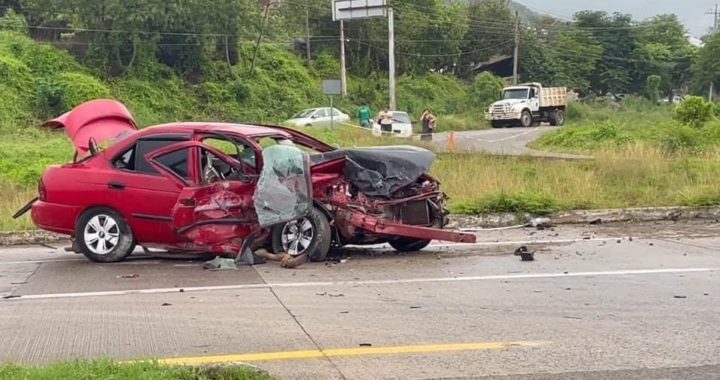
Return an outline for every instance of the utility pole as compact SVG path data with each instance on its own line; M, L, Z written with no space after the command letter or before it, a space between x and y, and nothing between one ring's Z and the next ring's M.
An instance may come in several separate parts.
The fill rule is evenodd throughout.
M311 60L310 31L310 27L309 20L310 14L309 9L310 5L308 0L306 0L305 3L305 10L306 14L305 16L306 38L306 50L307 66L310 67L311 65Z
M395 60L394 15L394 11L392 7L388 7L387 11L388 21L389 52L389 90L390 94L389 105L390 110L395 110L396 106L396 98L395 67Z
M716 3L714 12L706 12L706 14L709 14L714 16L714 20L713 33L714 34L718 33L718 18L719 14L718 9L718 4ZM708 98L711 103L713 100L714 90L713 86L714 84L712 79L711 78L709 89L709 91Z
M347 80L346 63L345 40L344 25L344 21L340 19L340 41L341 43L340 47L341 61L341 81L342 97L347 97Z
M515 33L515 44L514 48L513 71L513 80L514 84L518 84L518 65L519 55L520 33L520 24L519 13L516 9L515 18L516 18Z
M262 25L255 45L255 49L253 55L252 63L251 68L251 73L254 73L256 62L261 40L262 38L269 14L270 7L273 1L267 1L265 4L264 16Z

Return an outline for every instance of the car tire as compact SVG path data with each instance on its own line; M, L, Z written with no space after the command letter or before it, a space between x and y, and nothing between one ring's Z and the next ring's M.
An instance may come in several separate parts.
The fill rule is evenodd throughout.
M430 240L420 240L408 238L399 238L389 242L390 246L396 250L400 252L416 252L421 250L427 247L431 242Z
M82 254L91 261L107 263L122 261L132 253L135 247L135 239L130 227L121 215L112 209L101 207L97 207L85 211L79 218L75 230L75 240Z
M287 252L289 247L295 240L291 238L287 238L283 239L283 235L299 232L306 236L311 236L310 241L307 246L302 246L302 253L306 253L310 261L317 262L325 261L330 250L332 239L332 232L330 224L325 214L314 206L306 217L299 220L290 222L273 227L271 236L272 242L272 250L277 254Z

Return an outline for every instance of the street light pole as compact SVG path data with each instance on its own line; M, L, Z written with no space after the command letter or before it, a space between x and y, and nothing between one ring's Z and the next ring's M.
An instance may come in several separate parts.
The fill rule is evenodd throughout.
M387 13L388 17L388 26L389 48L389 91L390 91L389 108L394 111L396 107L396 94L395 71L395 63L394 18L394 11L392 7L388 7Z

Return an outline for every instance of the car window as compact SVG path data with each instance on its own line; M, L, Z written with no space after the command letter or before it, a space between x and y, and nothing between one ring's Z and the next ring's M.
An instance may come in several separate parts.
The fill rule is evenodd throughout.
M113 163L113 166L118 169L131 170L135 170L135 146L132 147L118 157Z
M333 109L333 116L340 116L340 112L336 109Z
M295 118L306 118L311 116L315 110L316 109L309 109L300 112L294 116L292 117Z
M117 156L113 162L113 166L118 169L133 171L150 174L158 175L159 173L149 164L145 158L146 154L161 148L183 141L187 141L187 138L175 136L173 137L162 138L142 139L137 141L136 144Z
M314 116L319 118L323 117L327 117L328 115L326 109L319 109L315 114Z
M159 174L147 161L145 158L146 154L159 149L182 141L186 141L186 139L162 139L158 138L156 139L139 140L136 145L135 160L135 165L134 170L139 172L155 174Z
M180 177L184 179L189 179L189 167L188 160L190 148L180 150L176 151L159 156L154 159L157 163L163 166L174 173Z
M408 124L412 123L407 113L401 112L395 112L393 116L394 121L398 122L399 123Z
M202 140L203 143L214 148L227 155L233 157L238 157L241 148L235 143L226 139L210 137Z

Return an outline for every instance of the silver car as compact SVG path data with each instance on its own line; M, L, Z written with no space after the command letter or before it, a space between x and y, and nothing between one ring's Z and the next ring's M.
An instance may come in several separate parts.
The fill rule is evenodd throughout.
M347 122L350 120L350 116L342 112L335 108L324 107L320 108L308 109L298 113L284 123L299 127L314 127L318 126L323 127L331 127L331 119L334 126L336 126L340 123ZM332 119L331 116L331 111L332 113Z

